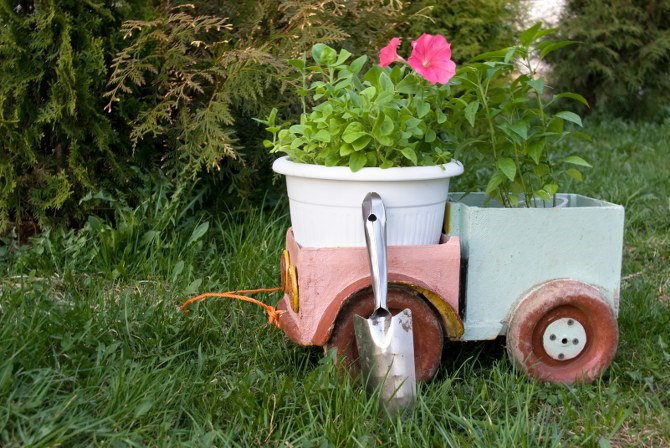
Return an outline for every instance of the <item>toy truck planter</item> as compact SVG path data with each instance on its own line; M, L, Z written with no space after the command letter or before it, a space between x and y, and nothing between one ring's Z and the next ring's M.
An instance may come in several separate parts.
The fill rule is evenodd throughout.
M454 341L476 341L506 336L508 354L520 368L530 375L544 381L569 383L594 380L609 366L615 354L618 341L617 321L623 237L624 210L621 206L575 194L559 195L565 206L509 209L487 203L484 193L450 194L446 215L445 230L439 245L393 246L388 248L389 307L394 313L410 307L413 317L416 379L427 380L435 374L441 361L444 338ZM373 311L373 298L366 247L300 247L289 228L281 263L284 294L277 308L285 311L280 318L280 327L297 344L336 347L340 355L355 367L358 356L353 327L353 315L369 316Z

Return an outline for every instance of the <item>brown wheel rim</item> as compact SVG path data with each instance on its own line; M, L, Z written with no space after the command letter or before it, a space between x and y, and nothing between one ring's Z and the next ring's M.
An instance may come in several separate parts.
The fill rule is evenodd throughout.
M443 345L443 330L438 314L433 309L418 293L405 287L389 285L387 300L389 310L394 315L407 308L412 311L414 348L415 352L415 367L417 380L422 381L428 380L434 376L440 364ZM371 289L366 289L352 296L344 305L340 311L336 320L332 335L327 347L336 347L341 361L352 373L357 373L361 370L358 361L358 351L355 340L353 320L354 314L368 318L374 311L374 298Z
M616 319L609 305L595 288L574 280L557 280L546 284L534 291L519 304L510 323L507 337L508 352L519 367L532 376L544 381L568 383L593 381L609 366L615 354L618 341L618 331ZM566 319L580 326L585 334L585 341L578 352L568 359L561 359L547 352L544 337L549 326Z

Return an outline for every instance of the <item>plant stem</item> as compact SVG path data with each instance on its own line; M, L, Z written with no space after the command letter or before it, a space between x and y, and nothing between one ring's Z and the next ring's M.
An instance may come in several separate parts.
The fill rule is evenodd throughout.
M540 118L544 129L546 130L547 126L546 115L544 111L544 107L542 99L540 94L535 88L535 95L540 113ZM525 61L530 75L532 79L535 79L536 71L532 66L530 59L527 52ZM549 171L548 175L551 181L554 181L553 176L553 171L551 165L548 160L546 160ZM553 206L556 207L556 193L554 193L553 198ZM545 182L540 178L540 183L539 187L541 188ZM545 155L547 152L545 150Z
M482 85L481 80L478 80L477 89L477 93L487 120L492 151L493 151L494 165L496 164L498 158L496 148L497 144L493 122L490 115L490 112L486 98L486 93ZM511 206L506 189L502 185L498 187L499 196L504 207L511 208Z
M307 62L306 59L306 53L303 52L302 58L303 64L303 68L301 69L302 81L302 87L304 92L308 91L307 90L306 70L305 67ZM306 114L306 99L305 101L306 92L304 95L300 95L303 114Z
M512 146L514 147L515 159L517 170L521 181L522 187L525 193L524 197L524 201L527 207L530 207L530 200L526 186L523 176L523 173L521 169L521 165L519 159L518 149L516 143Z
M487 119L489 130L490 139L492 147L494 157L494 161L497 161L496 142L495 133L487 101L486 100L486 95L484 91L480 82L477 87L478 87L478 94Z

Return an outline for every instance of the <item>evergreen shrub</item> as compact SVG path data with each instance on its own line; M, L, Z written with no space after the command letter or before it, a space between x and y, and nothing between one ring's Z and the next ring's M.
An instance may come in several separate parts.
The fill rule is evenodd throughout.
M140 200L136 187L143 181L129 165L138 165L145 173L164 169L179 191L193 191L187 184L208 170L209 191L240 196L262 189L271 176L258 175L259 168L269 166L267 154L257 138L263 133L251 117L264 115L273 106L296 107L282 99L282 62L288 54L299 55L318 42L377 47L380 33L392 29L403 6L394 2L384 6L378 0L360 0L344 3L333 0L307 0L217 1L196 3L144 0L0 0L0 161L0 234L14 224L28 223L33 230L60 222L68 225L79 221L100 204L94 201L79 202L87 193L105 190L121 198Z
M279 106L285 116L298 112L298 103L284 95L284 90L290 82L286 56L299 57L315 44L340 42L349 47L376 51L377 46L400 19L403 9L402 4L384 4L378 0L361 0L343 3L336 0L241 1L234 2L213 2L178 5L162 9L158 18L150 21L128 21L123 25L122 34L131 43L115 57L110 83L108 109L131 102L137 110L130 123L133 148L140 153L148 153L177 182L206 177L211 192L225 192L238 198L261 192L268 186L270 157L261 145L263 130L252 118L266 115L272 107Z
M452 57L458 63L463 63L482 53L514 45L516 36L520 30L524 28L525 12L528 6L528 0L452 0L446 1L424 0L413 0L406 12L412 19L406 21L401 31L403 36L417 36L424 32L445 35L452 45Z
M670 0L568 0L559 23L561 38L575 40L578 44L557 51L550 60L553 65L552 83L559 88L568 88L585 96L593 109L608 112L618 116L634 118L652 118L666 115L670 97Z
M105 114L102 108L108 63L118 46L115 32L128 14L141 15L148 12L148 0L121 1L39 0L32 1L0 0L0 137L0 233L11 223L36 222L43 226L63 217L71 219L80 215L76 199L88 190L98 188L102 180L124 172L120 167L125 154L120 124L116 117Z

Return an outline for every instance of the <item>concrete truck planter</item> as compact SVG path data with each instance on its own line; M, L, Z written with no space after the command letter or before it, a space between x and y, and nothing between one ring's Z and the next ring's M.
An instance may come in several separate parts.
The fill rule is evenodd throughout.
M462 340L492 339L506 334L509 355L520 367L534 376L549 381L571 382L578 379L593 380L609 365L616 351L617 333L616 317L618 313L625 209L621 206L575 194L563 194L558 198L568 202L563 207L531 208L504 208L493 204L487 207L484 193L461 194L451 194L448 210L447 234L459 237L461 245L462 315L465 325Z
M525 373L542 380L568 383L593 380L605 370L615 355L618 340L617 317L623 236L623 207L578 195L555 195L564 177L583 179L579 168L591 165L576 153L565 155L551 152L569 137L586 137L574 127L583 125L580 116L560 106L567 100L587 103L576 93L554 91L546 102L545 82L527 62L530 54L544 56L564 43L546 44L547 31L538 22L520 35L516 46L484 54L457 71L445 36L425 33L412 42L408 59L399 56L402 40L394 37L380 52L379 62L365 71L366 56L348 62L351 53L316 44L309 59L288 61L312 85L300 93L304 111L294 123L278 121L275 109L262 121L273 138L263 143L273 152L288 155L276 161L273 170L286 176L293 228L286 233L286 249L281 257L284 295L279 304L281 329L298 344L336 348L343 359L355 369L358 355L352 319L357 314L367 319L373 313L373 297L360 203L368 193L377 192L387 208L389 307L392 314L409 307L412 318L416 379L429 379L439 367L444 340L473 341L506 336L510 357ZM462 157L478 154L472 161L491 174L485 191L504 202L505 209L487 201L484 193L454 196L445 209L450 177L462 173L461 165L450 161L454 151L466 149ZM457 89L440 88L453 78ZM552 197L552 204L537 204Z
M559 208L504 208L486 204L484 193L460 194L450 194L445 223L445 232L437 244L388 247L389 307L393 313L409 307L413 314L416 378L423 380L431 378L439 367L445 337L454 341L474 341L506 336L509 356L526 373L541 380L565 383L594 380L609 366L615 354L618 340L617 320L622 253L624 211L622 206L578 195L561 195L567 204ZM293 230L289 228L281 261L284 296L277 307L285 311L280 318L281 329L297 344L336 348L352 368L356 367L357 352L352 321L355 314L367 317L374 311L369 269L364 247L306 247L297 243Z
M365 246L364 232L361 217L361 203L367 192L374 191L383 196L388 216L388 240L390 245L406 245L437 244L440 239L445 206L448 194L450 178L463 173L463 167L459 162L453 161L442 165L386 168L368 167L353 173L348 166L329 167L294 162L285 156L276 160L273 165L274 171L285 176L289 200L291 220L295 239L304 247L348 247Z

